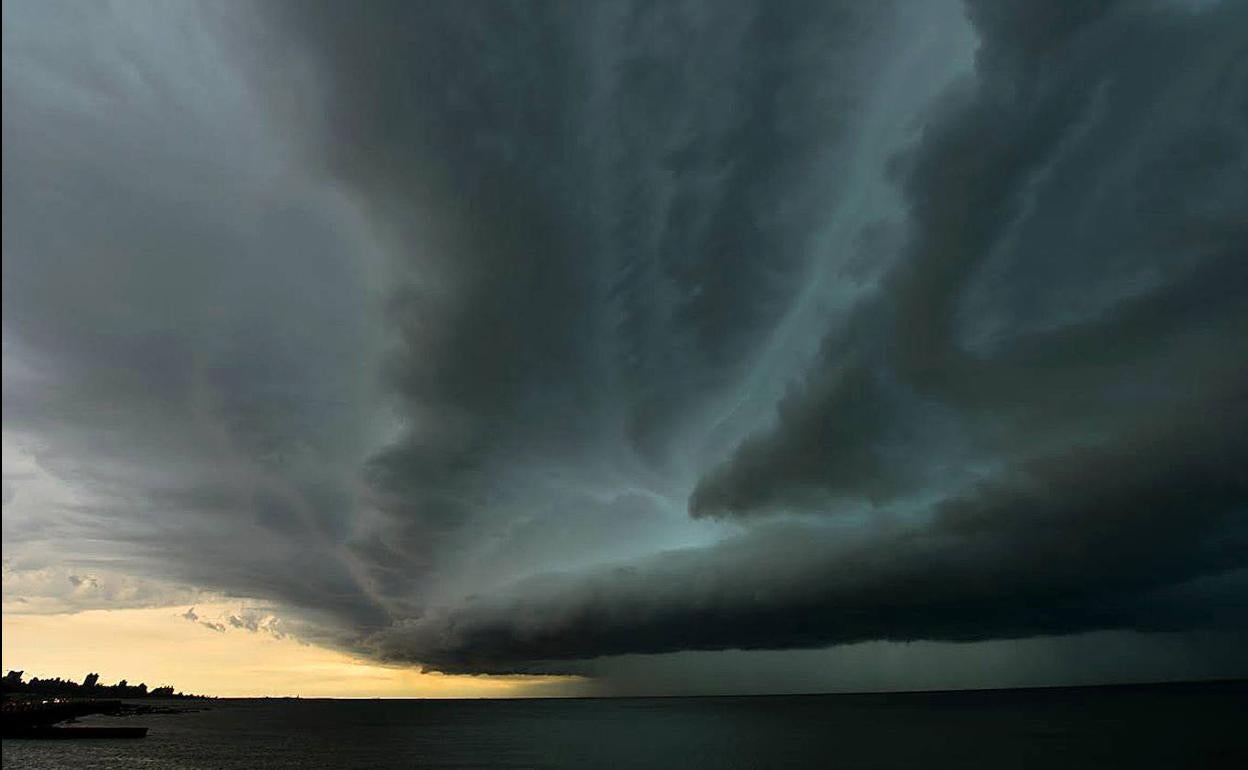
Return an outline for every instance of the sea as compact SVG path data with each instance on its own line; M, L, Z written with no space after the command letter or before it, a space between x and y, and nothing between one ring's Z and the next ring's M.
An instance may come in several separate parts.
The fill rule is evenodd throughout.
M203 710L124 717L88 717L83 723L148 725L148 737L135 740L4 740L3 767L15 770L41 768L225 768L907 768L1248 768L1248 682L956 692L788 696L469 700L222 699L173 705Z

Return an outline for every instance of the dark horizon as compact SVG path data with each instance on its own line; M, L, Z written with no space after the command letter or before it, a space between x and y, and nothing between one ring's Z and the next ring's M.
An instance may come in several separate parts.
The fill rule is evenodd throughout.
M181 692L168 684L150 688L143 683L128 686L128 678L112 684L97 684L100 675L88 672L80 683L72 677L27 675L25 669L8 670L0 683L0 693L6 697L23 694L78 698L114 697L126 699L161 698L228 700L409 700L470 701L493 700L505 701L555 699L566 700L698 698L799 698L803 697L941 695L1073 691L1228 688L1241 690L1248 696L1248 676L1194 679L959 688L950 689L820 691L808 691L728 694L648 694L563 695L559 694L496 696L345 696L207 696ZM34 687L36 681L42 684L42 688Z
M846 691L748 693L732 694L669 694L543 695L489 696L425 696L421 697L389 696L320 697L316 696L246 696L234 698L227 696L211 696L223 700L250 700L259 699L282 700L403 700L476 701L571 700L637 699L641 700L680 699L799 698L825 698L864 696L906 696L1008 693L1038 693L1064 691L1078 691L1174 689L1218 689L1241 690L1248 696L1248 677L1227 677L1227 678L1141 682L1120 682L1096 684L1057 684L949 689Z

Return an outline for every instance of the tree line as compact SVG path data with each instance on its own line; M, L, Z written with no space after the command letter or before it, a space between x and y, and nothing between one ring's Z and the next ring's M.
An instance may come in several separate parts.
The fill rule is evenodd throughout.
M33 677L27 681L23 680L24 670L9 670L0 683L0 690L4 695L17 694L43 695L61 697L81 697L142 698L146 697L185 698L204 697L175 691L172 685L164 685L149 689L145 683L131 685L124 679L112 685L99 683L99 673L88 673L81 683L61 678L43 678Z

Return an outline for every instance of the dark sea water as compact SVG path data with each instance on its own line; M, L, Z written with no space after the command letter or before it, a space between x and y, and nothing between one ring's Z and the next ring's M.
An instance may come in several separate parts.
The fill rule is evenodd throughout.
M1189 768L1248 767L1248 683L1229 684L957 693L752 697L433 701L216 700L206 711L112 719L96 716L83 723L142 724L151 728L143 740L3 741L3 768L555 768Z

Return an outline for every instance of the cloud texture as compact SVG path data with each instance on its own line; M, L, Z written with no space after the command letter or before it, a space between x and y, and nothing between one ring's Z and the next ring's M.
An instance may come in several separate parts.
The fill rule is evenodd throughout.
M1248 156L1248 14L1245 4L987 2L933 3L304 3L244 6L14 3L4 6L4 247L5 577L61 567L80 577L122 570L147 580L262 600L300 637L445 672L578 672L599 656L741 649L778 650L883 640L981 641L1110 629L1153 631L1244 628L1248 615ZM278 631L268 614L225 619L232 629Z

